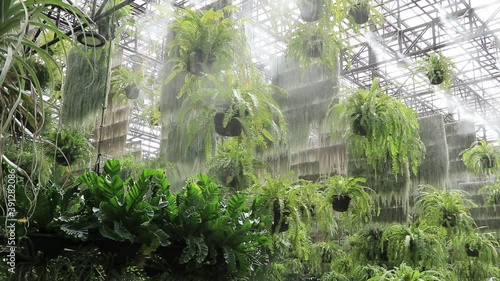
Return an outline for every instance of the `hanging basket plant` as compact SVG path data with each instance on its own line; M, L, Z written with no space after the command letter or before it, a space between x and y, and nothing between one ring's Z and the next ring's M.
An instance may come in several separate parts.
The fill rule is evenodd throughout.
M467 169L475 174L487 174L485 175L497 174L500 170L500 149L499 147L487 142L486 140L482 140L473 142L469 148L464 150L460 152L459 156L462 156L462 159Z
M204 73L208 73L213 70L213 66L217 58L211 53L207 55L200 49L195 49L188 54L187 59L186 68L188 72L194 75L199 76L203 75Z
M321 182L325 187L324 191L333 209L334 210L340 212L346 212L353 204L351 212L366 220L368 220L374 214L379 214L379 208L375 201L376 193L371 188L361 185L367 181L363 178L355 178L351 177L347 178L342 176L334 176L325 179Z
M249 65L245 65L227 72L221 81L216 81L213 88L200 86L199 91L189 95L184 99L178 115L178 122L184 129L186 139L191 144L197 141L201 142L206 158L210 157L213 152L214 141L213 134L216 133L224 137L243 136L242 140L253 145L248 149L276 144L281 144L286 138L287 129L285 120L279 106L273 96L275 94L285 94L284 90L266 82L259 71Z
M402 101L385 94L378 84L377 78L369 89L358 89L350 92L347 97L331 107L327 114L326 123L331 129L332 136L336 138L342 136L347 144L347 148L356 157L366 158L367 164L372 166L375 171L384 163L392 160L392 171L394 175L402 174L404 164L410 164L414 174L416 174L422 158L425 148L418 133L419 127L417 112L405 105Z
M455 66L451 59L445 56L440 52L434 52L436 53L431 53L427 59L421 60L416 62L416 67L417 71L426 75L432 85L441 85L441 87L446 90L450 88L452 78L455 76L454 67Z
M320 21L312 23L303 23L295 24L292 30L287 34L286 39L287 48L286 52L286 56L290 57L296 61L304 65L309 65L317 61L333 70L338 66L337 58L341 51L348 47L343 43L342 34L338 33L330 21L321 19Z
M55 132L50 135L49 139L51 143L47 150L50 156L54 157L57 164L64 166L68 166L89 158L92 146L86 133L76 128L74 129L64 129Z
M452 228L458 232L466 232L471 230L476 226L470 212L470 207L478 206L474 202L469 199L467 199L468 193L461 190L453 189L438 189L429 185L420 186L420 193L415 199L415 210L418 215L418 220L425 224L437 226L442 226L446 228Z
M204 11L195 10L192 8L176 8L174 15L174 20L170 27L175 34L173 39L167 44L167 54L172 58L173 66L165 82L169 82L180 73L186 72L192 76L198 77L207 74L211 74L214 70L215 65L228 66L237 58L243 54L245 43L243 29L239 21L227 16L234 10L234 6L226 6L225 8L215 11L212 9Z
M494 182L486 185L482 187L478 190L478 194L483 196L484 200L488 205L492 205L495 209L496 211L496 206L500 204L500 183L496 182Z
M318 21L320 18L325 8L325 5L324 0L296 0L296 3L300 11L300 16L303 21L307 22L311 22Z
M369 19L370 7L368 3L364 1L361 1L351 6L349 10L349 14L355 23L360 25L366 23Z

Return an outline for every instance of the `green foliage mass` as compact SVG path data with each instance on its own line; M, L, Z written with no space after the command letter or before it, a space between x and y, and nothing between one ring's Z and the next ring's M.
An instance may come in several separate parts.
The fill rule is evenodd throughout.
M379 164L391 161L393 175L403 174L403 165L410 164L412 170L415 175L422 160L425 148L418 133L419 125L417 119L418 115L416 111L408 107L401 101L383 93L382 89L378 85L378 80L376 79L369 90L361 89L355 90L343 100L332 106L327 115L326 125L330 127L334 137L342 136L345 140L347 147L355 158L365 157L368 164L376 171Z

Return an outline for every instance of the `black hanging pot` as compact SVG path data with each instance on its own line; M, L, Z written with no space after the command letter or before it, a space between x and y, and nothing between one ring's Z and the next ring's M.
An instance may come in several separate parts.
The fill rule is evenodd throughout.
M72 154L72 149L68 148L60 148L61 151L57 150L55 156L56 163L63 166L68 166L73 164L76 160L76 156L73 152Z
M209 54L205 62L205 56L202 50L198 48L188 54L187 67L187 71L192 74L197 76L201 76L204 73L209 72L212 70L216 57L211 54Z
M351 16L356 24L363 24L369 21L369 8L368 4L354 4L349 11L350 16Z
M479 255L479 249L475 248L476 249L471 249L469 244L467 244L465 245L466 251L467 256L472 257L478 257Z
M495 159L493 157L489 157L485 155L486 156L482 156L480 161L482 166L487 168L489 169L494 168L496 163L495 164Z
M455 227L457 223L457 218L456 214L452 213L448 213L446 211L443 215L442 222L442 226L445 227Z
M289 225L288 218L289 218L291 213L290 212L285 205L284 210L281 210L281 208L278 200L277 199L274 203L273 210L273 216L272 233L279 232L285 232L289 229Z
M228 122L226 126L224 126L224 120L227 109L226 112L219 112L215 114L214 121L215 129L216 133L222 136L236 137L241 135L243 127L242 124L238 118L240 115L237 111L233 116Z
M324 7L324 0L296 0L297 5L300 11L300 16L303 21L308 22L313 22L319 20L320 17Z
M125 91L127 98L132 99L137 99L139 96L139 89L136 85L135 83L126 86Z
M444 82L444 78L443 75L437 72L433 72L433 75L432 75L428 73L427 76L429 80L432 85L438 85L443 83Z
M346 195L334 195L332 198L332 206L333 210L340 212L345 212L348 210L351 199L352 198Z
M314 35L309 38L311 39L306 42L304 42L304 49L309 57L311 57L316 58L321 56L323 48L323 40L321 36L317 35Z
M361 136L365 136L367 135L367 131L365 127L363 125L361 121L362 119L362 115L358 115L353 121L352 126L352 132L357 135Z

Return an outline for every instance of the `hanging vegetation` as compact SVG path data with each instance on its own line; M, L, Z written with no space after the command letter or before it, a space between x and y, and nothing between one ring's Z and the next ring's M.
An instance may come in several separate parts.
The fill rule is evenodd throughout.
M329 198L327 201L331 202L333 209L340 212L344 212L348 210L352 201L352 209L349 210L365 221L369 221L373 215L378 215L379 211L378 207L376 203L377 202L376 193L370 188L362 185L367 181L363 178L348 178L341 176L334 176L326 179L321 183L325 185L325 197Z
M327 115L326 124L331 130L333 136L337 138L341 135L345 140L348 149L355 158L366 157L367 164L372 166L375 171L380 163L392 161L392 171L394 175L403 174L403 166L410 163L412 171L416 174L424 153L425 148L418 133L419 124L417 120L418 115L414 110L408 107L401 101L383 93L382 89L377 85L379 80L375 79L370 89L359 89L352 91L347 98L332 106Z
M207 161L208 170L208 174L219 183L226 187L230 187L233 190L243 190L258 182L256 175L258 170L265 169L265 163L256 156L252 150L247 148L245 144L242 143L235 138L229 138L231 139L224 140L220 146L218 146L216 154Z
M224 8L216 11L212 9L204 11L197 11L191 8L177 8L174 14L175 20L170 26L171 30L175 33L174 39L169 42L167 46L167 54L173 58L174 65L164 83L168 83L181 72L188 72L186 83L188 86L191 80L196 80L198 75L209 74L221 68L227 68L236 60L241 61L245 48L245 43L243 29L240 22L227 16L231 14L235 6L228 6Z
M461 156L464 163L468 170L476 174L480 174L482 173L488 175L493 174L497 174L500 170L500 149L499 147L487 142L486 140L480 140L472 143L470 147L460 152L459 156Z
M415 212L419 215L418 219L423 223L435 226L440 226L451 229L455 232L459 233L464 232L466 233L472 231L475 227L475 223L470 213L470 207L478 206L473 201L467 198L467 194L465 191L456 189L438 189L429 185L425 185L420 188L419 194L415 199Z
M451 61L451 59L445 56L440 52L436 52L430 54L428 58L416 62L416 69L417 71L426 75L432 85L441 85L442 89L448 90L450 87L452 78L455 76L454 66L456 65Z
M487 204L492 205L495 209L496 211L496 206L500 204L500 183L498 182L492 182L482 187L478 190L478 194L483 196L484 200Z
M102 110L106 104L108 89L109 66L109 58L108 47L102 48L89 48L83 47L84 51L76 49L72 49L68 55L66 77L64 85L64 100L62 108L62 120L65 124L69 124L81 126L81 124L88 122L90 118L94 118L96 113Z
M52 142L50 146L48 146L46 152L49 157L55 157L56 162L61 165L66 166L74 164L79 161L89 159L92 148L88 135L80 129L64 129L60 131L54 132L49 136L48 140Z
M213 137L217 128L222 136L230 136L234 133L242 139L248 149L254 149L258 147L265 148L272 144L281 144L286 140L287 128L284 117L279 106L275 100L272 94L285 94L284 90L265 81L260 72L250 65L243 65L232 71L226 72L224 76L220 77L221 81L213 81L215 87L207 88L200 88L197 92L185 97L177 120L184 129L184 139L189 144L198 141L202 142L205 156L209 156L213 153L214 141ZM186 145L184 149L190 147Z
M335 31L334 25L332 23L328 18L323 18L317 22L311 23L299 23L294 25L292 30L287 34L286 39L287 48L286 52L286 56L290 57L305 66L309 65L317 61L321 62L332 70L339 67L338 57L344 48L348 48L342 37L342 33Z

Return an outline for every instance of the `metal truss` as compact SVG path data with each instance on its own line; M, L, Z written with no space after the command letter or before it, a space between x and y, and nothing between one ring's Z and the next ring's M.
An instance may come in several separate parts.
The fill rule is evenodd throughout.
M473 119L476 124L479 138L497 139L500 131L500 42L498 38L500 31L500 3L478 4L485 1L469 0L372 0L371 2L386 20L381 26L368 25L362 34L350 33L344 35L353 47L350 53L345 52L341 58L341 83L368 88L377 77L389 95L403 99L406 104L418 111L421 117L438 113L444 114L446 123L464 119ZM232 3L241 7L236 16L247 18L246 31L253 62L270 77L276 58L283 55L286 48L284 39L292 24L300 21L298 10L292 1L272 0L233 0ZM154 20L154 14L159 4L167 4L181 7L190 6L200 9L215 4L215 0L176 0L172 1L150 0L121 0L117 6L131 5L138 28L127 33L120 43L124 56L124 66L131 66L140 62L152 73L160 74L163 56L165 21ZM456 75L449 90L443 91L429 85L425 74L416 72L413 66L415 61L426 58L431 51L440 51L456 63ZM151 132L140 118L133 117L128 142L143 141L152 141L159 144L159 134ZM91 19L97 19L110 12L102 8L109 0L79 0L79 6L89 13ZM157 145L144 149L153 155ZM146 34L140 27L148 26ZM57 20L56 12L52 17ZM70 23L70 18L64 21Z

